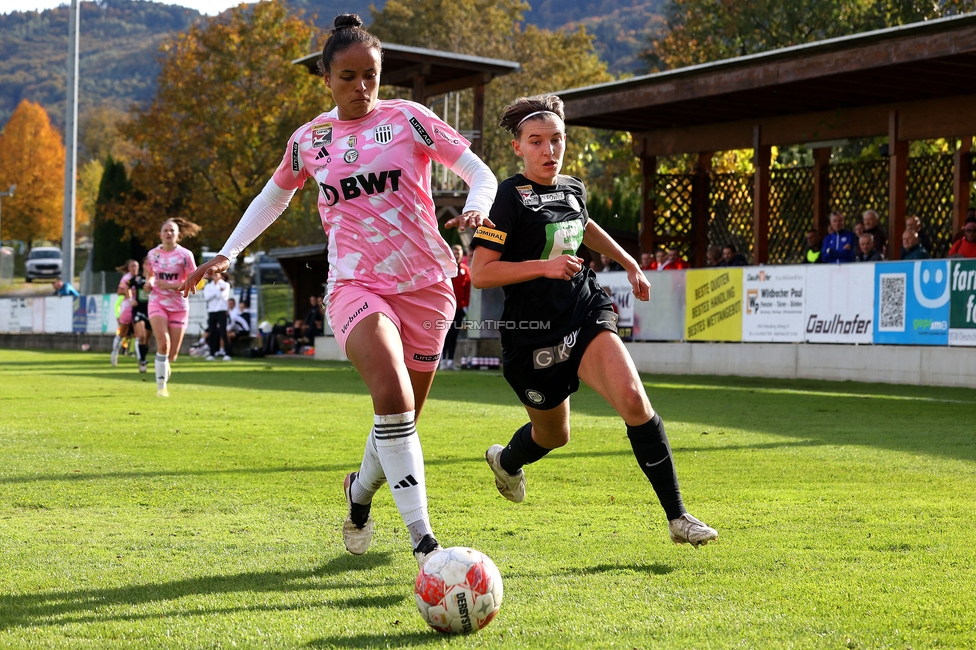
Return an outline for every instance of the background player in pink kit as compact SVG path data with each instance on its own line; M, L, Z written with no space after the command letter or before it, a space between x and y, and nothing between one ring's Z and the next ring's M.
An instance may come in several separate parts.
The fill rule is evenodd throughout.
M455 302L450 280L458 270L452 254L438 231L430 185L430 160L447 165L471 186L463 214L444 224L461 228L484 225L498 183L489 168L469 150L469 142L424 106L406 100L377 100L381 67L381 44L364 28L358 15L340 15L322 54L320 68L337 107L299 128L290 139L283 160L264 190L256 197L220 253L183 282L184 295L192 291L200 279L221 270L282 213L299 187L310 177L320 186L319 206L324 228L329 238L328 318L340 345L365 382L372 398L374 417L360 469L347 475L343 485L349 511L342 528L346 549L355 554L365 553L372 538L371 500L385 481L389 482L398 509L410 533L418 565L440 547L432 533L427 508L423 456L415 425L433 380L447 329L431 325L454 318Z
M125 271L118 285L117 292L122 298L118 319L119 325L113 343L113 347L110 358L111 365L116 367L118 355L122 346L122 341L130 336L132 328L132 307L135 302L132 295L133 291L128 282L139 273L139 262L131 258L125 265L116 270Z
M191 237L201 231L199 226L180 217L164 221L160 233L162 243L148 253L147 258L153 273L152 288L149 297L148 312L152 330L156 340L155 372L157 384L157 396L168 397L167 382L171 373L170 365L178 356L188 321L189 305L188 300L179 290L182 283L196 268L193 254L177 243L183 235Z

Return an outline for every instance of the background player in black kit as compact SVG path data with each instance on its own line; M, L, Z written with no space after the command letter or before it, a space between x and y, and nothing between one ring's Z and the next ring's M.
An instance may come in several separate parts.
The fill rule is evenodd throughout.
M473 239L472 283L477 288L504 287L505 296L503 321L516 326L502 331L504 374L524 405L531 421L516 431L507 447L492 445L485 454L500 493L514 503L525 499L524 467L569 442L569 395L578 389L580 379L604 397L625 422L635 456L652 485L668 517L670 537L674 542L701 545L717 538L718 532L687 513L683 504L669 444L660 416L653 411L632 359L616 333L616 314L593 273L576 254L581 243L621 264L627 272L636 298L647 301L650 285L636 261L587 215L585 186L579 179L560 174L566 140L562 101L552 94L536 98L520 98L505 108L499 124L514 135L513 148L524 163L525 171L500 183L489 217L495 227L480 226Z
M137 342L136 347L140 373L145 373L147 368L146 358L149 345L149 336L152 330L148 314L148 302L151 286L149 282L152 273L148 258L144 258L141 271L129 280L129 286L135 290L135 303L132 308L133 318L133 329L136 335Z

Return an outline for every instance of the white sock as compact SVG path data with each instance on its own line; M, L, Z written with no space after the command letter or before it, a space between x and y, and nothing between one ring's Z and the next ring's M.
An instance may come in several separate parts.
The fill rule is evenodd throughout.
M121 337L117 334L116 334L113 341L113 350L118 350L119 347L122 341Z
M162 389L166 387L169 363L167 355L164 355L157 353L155 359L154 368L158 389Z
M374 415L374 435L377 454L388 481L399 512L411 535L413 546L417 545L424 534L432 534L428 515L423 455L421 446L414 422L414 411L389 415Z
M356 481L352 484L351 495L353 503L364 505L371 503L373 497L386 481L386 477L379 459L374 434L375 430L371 430L368 436L360 469Z

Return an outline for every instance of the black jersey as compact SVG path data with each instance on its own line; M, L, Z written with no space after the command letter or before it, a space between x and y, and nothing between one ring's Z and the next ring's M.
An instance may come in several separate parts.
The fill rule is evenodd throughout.
M564 254L576 255L582 243L588 218L585 187L579 178L559 175L555 186L539 185L518 174L500 183L489 217L496 226L479 228L472 239L471 247L481 246L501 253L500 261L511 262L552 259ZM503 347L530 346L561 339L581 326L587 314L595 310L612 309L609 297L603 292L592 270L584 268L570 280L538 278L504 287L505 300L502 320L506 326L501 329Z
M149 293L146 288L147 280L142 274L131 277L128 283L129 286L136 289L136 302L132 311L147 314L148 308Z

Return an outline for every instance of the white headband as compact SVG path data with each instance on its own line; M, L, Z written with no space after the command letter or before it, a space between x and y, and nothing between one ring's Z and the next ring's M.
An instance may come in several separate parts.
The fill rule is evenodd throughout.
M545 113L549 113L558 116L555 112L548 110L540 110L528 114L516 125L515 129L516 133L524 122L528 119Z

